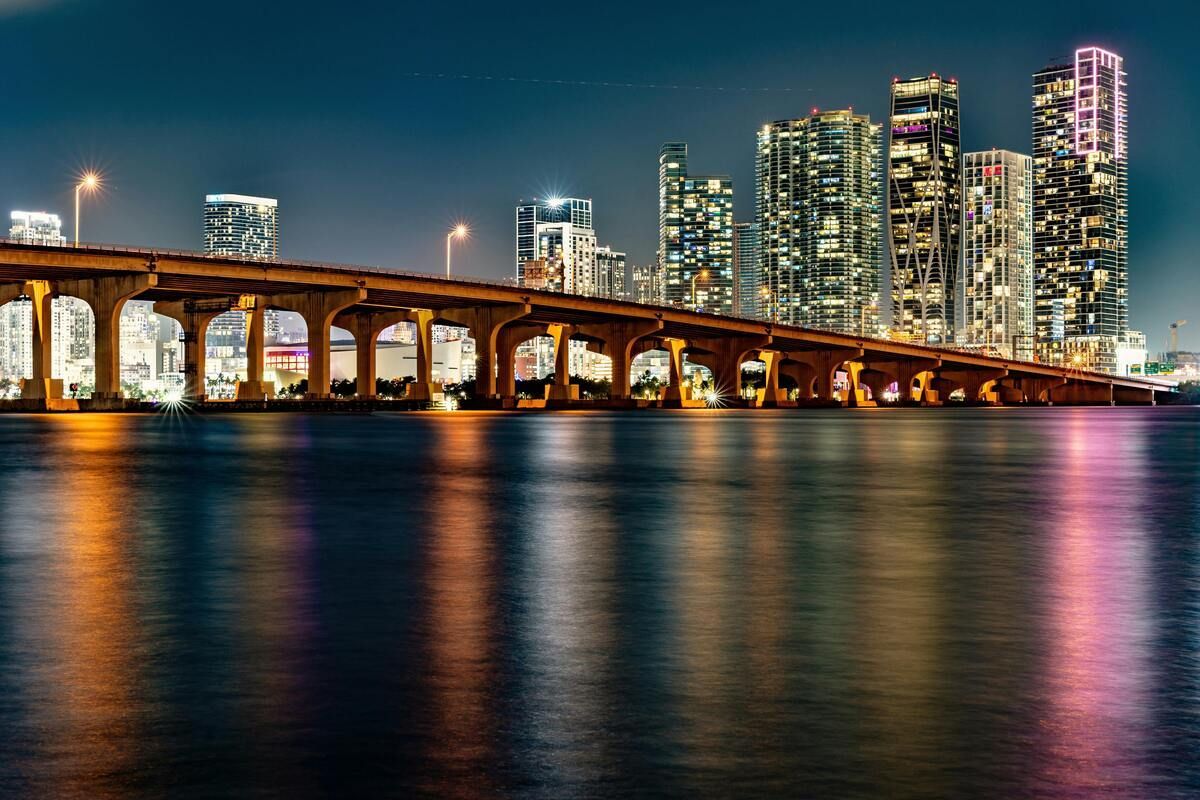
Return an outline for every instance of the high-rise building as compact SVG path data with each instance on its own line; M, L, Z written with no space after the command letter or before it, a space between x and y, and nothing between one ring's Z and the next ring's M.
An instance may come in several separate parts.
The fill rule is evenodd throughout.
M778 121L764 126L758 134L756 207L763 281L759 300L764 317L791 324L860 335L879 334L879 287L882 262L881 219L882 198L881 127L851 110L815 111L806 118Z
M1031 157L1004 150L964 153L963 165L962 272L960 284L963 326L956 338L959 344L1005 358L1033 360L1033 277L1032 166Z
M734 313L739 316L758 318L762 317L761 309L765 306L760 296L763 284L759 259L759 231L757 223L749 222L736 222L734 226Z
M687 145L681 142L668 142L662 146L659 156L659 259L665 278L664 297L668 304L697 308L713 313L731 314L733 310L733 192L731 180L725 176L694 176L688 174Z
M279 234L278 201L274 199L233 194L211 194L206 196L204 211L204 244L206 253L244 258L276 259L279 255Z
M961 209L961 169L958 82L933 75L905 80L894 79L891 91L891 127L889 151L889 227L891 247L892 325L896 337L935 345L951 342L956 328L955 301Z
M596 247L596 256L598 283L597 294L602 297L617 299L625 299L626 273L626 253L612 250L608 245Z
M535 198L530 201L521 201L516 208L516 273L518 284L525 286L525 262L541 260L546 264L539 271L545 282L542 288L554 291L592 296L598 293L597 255L596 236L593 226L592 200L578 198Z
M280 251L280 234L277 199L233 194L206 194L204 210L204 238L205 252L212 255L265 260L278 259ZM209 326L207 340L208 355L218 361L212 367L222 372L244 368L246 353L246 315L244 311L231 311L214 318ZM278 337L281 313L271 309L264 316L264 333L268 342L272 342Z
M632 280L633 288L632 297L637 303L660 305L664 304L662 291L663 287L662 272L657 263L641 266L635 264L632 268Z
M1033 75L1033 212L1035 319L1038 358L1049 363L1074 365L1111 372L1117 369L1117 351L1128 330L1127 287L1127 103L1125 74L1122 57L1094 46L1077 50L1072 61L1049 66Z
M10 215L11 223L8 237L22 244L29 244L49 246L65 246L66 240L61 231L61 221L58 215L42 212L12 211Z

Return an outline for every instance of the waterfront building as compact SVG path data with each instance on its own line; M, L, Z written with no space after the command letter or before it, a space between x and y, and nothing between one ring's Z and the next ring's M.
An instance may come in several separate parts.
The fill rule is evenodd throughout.
M850 110L814 111L808 117L774 122L763 126L758 135L756 174L756 219L759 227L762 280L760 300L766 318L813 328L873 336L879 334L879 288L882 259L881 221L882 201L881 131L868 117Z
M606 245L596 247L596 257L598 281L597 294L602 297L617 299L625 299L626 269L626 253L617 251Z
M688 174L688 154L686 142L668 142L661 147L659 157L659 258L665 283L662 294L666 303L698 309L712 313L730 314L733 310L733 183L727 176L697 176Z
M922 343L942 344L951 342L956 328L955 303L961 209L961 175L959 89L956 81L932 75L905 80L895 79L892 84L889 153L888 221L891 245L892 323L894 337Z
M592 200L579 198L535 198L529 201L521 201L516 208L516 276L518 284L526 287L525 266L528 261L545 261L537 279L545 282L539 287L552 291L593 296L599 293L596 235L593 226Z
M759 258L759 229L756 222L737 222L734 226L734 314L745 317L763 318L762 310L766 305L759 296L765 285L761 277Z
M280 256L280 231L277 199L236 194L210 194L205 197L204 214L204 251L211 255L250 259L273 260ZM210 371L225 373L244 370L246 365L246 311L234 310L218 316L210 323L206 345L209 357L215 360L209 364ZM281 325L281 312L270 310L264 315L264 334L268 342L277 341Z
M960 285L963 322L958 339L960 345L1000 357L1027 360L1033 359L1033 271L1032 164L1030 156L994 149L988 151L965 153L963 163L963 205L961 255L963 266Z
M1033 211L1035 320L1038 358L1049 363L1077 365L1112 373L1118 370L1117 352L1128 329L1127 174L1127 108L1126 77L1121 56L1096 47L1080 48L1071 60L1047 66L1033 75Z

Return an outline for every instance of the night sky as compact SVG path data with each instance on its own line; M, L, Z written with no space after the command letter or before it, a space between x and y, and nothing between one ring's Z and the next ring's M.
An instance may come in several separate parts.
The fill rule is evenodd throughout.
M1196 155L1200 85L1194 48L1198 15L1188 3L1035 2L906 4L903 16L867 3L590 3L204 2L121 0L0 0L0 55L7 99L0 128L0 209L56 210L70 229L72 176L86 166L100 167L107 179L106 195L85 209L82 239L192 249L202 247L201 208L204 193L229 192L279 197L284 256L435 271L442 267L445 229L458 217L471 222L474 239L456 255L456 272L498 278L513 272L513 204L519 197L557 193L593 197L599 241L627 251L635 264L652 260L657 243L657 150L664 140L688 141L693 172L732 174L737 218L752 219L754 137L759 124L824 108L852 106L884 121L891 77L938 72L961 81L964 148L1030 150L1030 75L1080 45L1099 44L1122 53L1129 76L1131 171L1131 325L1146 332L1152 352L1165 346L1167 322L1188 317L1181 344L1200 350L1200 162ZM498 79L700 85L699 89L629 88ZM435 79L413 73L450 73L493 78ZM770 87L771 91L719 90L715 87Z

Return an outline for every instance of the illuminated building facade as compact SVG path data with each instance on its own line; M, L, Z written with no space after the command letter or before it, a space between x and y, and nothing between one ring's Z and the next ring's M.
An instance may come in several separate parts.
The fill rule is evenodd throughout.
M1072 62L1049 66L1033 75L1033 209L1035 320L1038 358L1046 362L1072 364L1109 372L1117 370L1117 353L1128 331L1127 284L1127 96L1122 57L1091 46L1077 51Z
M959 344L1001 357L1028 360L1033 359L1033 283L1032 162L1029 156L1003 150L964 153L963 166L962 270L961 281L963 324L958 337Z
M633 298L637 303L661 305L666 303L663 297L663 270L655 263L642 266L634 265L632 269Z
M592 296L598 294L597 249L590 199L572 198L535 199L521 202L516 206L516 273L518 284L525 287L525 262L535 260L545 261L543 288L553 291Z
M661 147L659 157L659 259L663 273L663 298L667 304L696 308L712 313L731 314L733 310L733 183L727 176L694 176L688 174L688 155L686 142L668 142Z
M204 214L204 251L211 255L263 260L278 259L280 251L280 234L277 199L234 194L210 194L205 197ZM244 369L246 356L246 312L231 311L214 318L209 326L206 346L209 358L215 359L211 366L215 372L231 372ZM267 342L275 342L280 328L280 312L270 310L263 316Z
M896 338L931 344L951 343L956 326L955 307L961 210L961 162L958 82L933 75L892 81L891 102L888 191L889 205L888 222L891 246L892 328Z
M42 212L13 211L10 215L10 223L9 238L23 244L50 246L65 246L66 238L61 232L61 221L58 215Z
M881 221L882 193L880 128L867 117L849 110L815 111L807 118L778 121L764 126L758 134L756 177L756 215L760 233L760 255L763 280L760 300L765 310L764 316L784 323L873 337L879 333L879 285L882 260Z
M608 246L598 246L596 250L597 273L598 279L598 296L616 299L626 299L626 254L612 249Z
M759 231L757 223L749 222L739 222L734 224L734 254L735 314L745 317L761 318L764 305L760 294L763 284L759 259Z

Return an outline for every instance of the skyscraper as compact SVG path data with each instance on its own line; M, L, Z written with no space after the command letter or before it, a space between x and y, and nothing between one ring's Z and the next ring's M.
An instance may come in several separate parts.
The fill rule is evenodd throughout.
M637 303L660 305L664 303L662 296L662 282L661 278L662 272L657 263L641 266L635 264L632 268L632 282L633 288L632 297Z
M961 172L959 102L959 88L956 82L933 75L893 81L889 157L889 227L891 246L892 327L897 337L939 345L952 341L956 325L955 300L961 206Z
M1032 165L1030 157L1004 150L964 153L963 171L962 272L961 281L963 325L957 340L960 344L1007 358L1033 360L1033 250L1032 221Z
M760 256L764 283L761 300L767 317L786 323L860 335L879 334L879 287L882 256L881 227L881 129L866 116L849 110L815 111L807 118L778 121L764 126L758 134L756 213L760 234Z
M544 288L554 291L586 295L597 295L599 281L596 258L596 235L593 227L592 200L578 198L535 199L521 202L516 206L516 272L518 283L525 286L525 261L544 260Z
M265 260L278 258L281 250L277 199L231 194L206 194L204 210L204 236L205 252L212 255ZM207 346L211 357L230 360L226 363L212 365L221 371L245 368L246 316L244 311L231 311L214 318L208 328ZM268 341L272 342L278 337L281 313L270 309L264 316L264 332Z
M737 222L734 226L734 294L735 304L734 313L741 316L759 318L763 317L761 309L765 306L759 293L764 285L760 268L759 255L759 229L757 223L747 222Z
M597 294L602 297L617 299L626 299L626 253L614 250L606 245L596 247L598 285Z
M1099 48L1090 47L1077 50L1072 61L1049 66L1033 75L1033 210L1035 318L1038 359L1108 371L1117 370L1116 352L1128 332L1127 299L1127 101L1122 57Z
M668 142L662 146L659 156L659 262L665 276L664 298L668 304L699 308L712 313L730 314L733 309L733 192L731 180L725 176L693 176L688 174L687 145L682 142Z
M279 234L278 203L276 199L230 194L212 194L206 196L204 211L204 238L205 252L210 254L249 258L273 259L279 257Z

